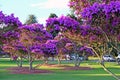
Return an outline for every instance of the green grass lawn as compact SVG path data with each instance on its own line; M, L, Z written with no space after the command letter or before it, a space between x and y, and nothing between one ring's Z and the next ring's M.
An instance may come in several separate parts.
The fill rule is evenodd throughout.
M7 71L6 68L11 67L16 67L16 63L13 61L8 60L10 59L0 59L0 80L116 80L112 77L101 68L101 67L97 62L89 61L85 61L81 63L81 67L82 66L92 67L94 69L92 70L78 70L66 71L55 68L41 67L41 69L48 69L52 71L54 71L54 73L44 74L13 74ZM115 73L120 77L120 65L118 65L114 62L113 62L108 63L107 61L106 65L111 71ZM70 65L73 66L73 62L71 61L62 61L62 64ZM34 66L39 63L42 63L42 61L35 61L34 64ZM27 63L29 62L25 61L23 62L24 66L28 66ZM54 61L53 62L49 62L51 63L54 64L52 63L56 64L58 62Z

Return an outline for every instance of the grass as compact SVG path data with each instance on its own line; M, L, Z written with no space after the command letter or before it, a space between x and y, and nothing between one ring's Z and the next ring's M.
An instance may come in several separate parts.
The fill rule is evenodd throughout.
M52 71L54 71L54 73L48 74L12 74L7 71L6 68L11 67L15 67L16 65L17 64L13 61L8 60L10 59L0 59L0 80L116 80L112 77L101 68L101 67L97 62L89 61L85 61L81 63L81 66L86 66L94 68L93 70L79 70L65 71L61 70L58 68L56 68L42 67L39 69L48 69ZM107 62L105 65L113 72L117 74L119 77L120 75L120 66L118 65L114 62ZM71 61L62 61L62 64L70 65L73 66L73 62ZM42 61L35 61L34 64L34 66L39 63L42 63ZM24 66L28 66L27 64L29 63L26 61L23 62ZM50 62L48 63L55 64L58 62L54 61L52 62Z

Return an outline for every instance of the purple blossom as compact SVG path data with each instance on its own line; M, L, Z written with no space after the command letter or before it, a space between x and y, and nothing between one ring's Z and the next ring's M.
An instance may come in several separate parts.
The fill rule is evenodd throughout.
M12 56L13 60L17 60L18 58L18 56Z
M16 27L22 26L22 24L19 20L18 17L14 17L14 14L10 14L12 15L5 16L4 22L5 24L9 25L18 26Z
M58 18L54 17L55 18L48 18L46 21L46 27L51 27L55 25L53 24L59 24Z
M56 44L58 43L58 40L48 40L47 39L46 44L51 44L49 43Z
M65 16L61 16L58 20L59 20L60 24L62 27L66 27L68 29L72 29L77 30L79 28L80 24L79 22L69 17Z
M1 10L0 12L0 23L3 23L5 18L5 16Z
M55 44L49 43L47 44L43 44L42 47L43 53L45 53L47 55L54 55L58 54L57 46Z
M90 41L92 41L97 40L97 36L95 35L94 35L90 37Z
M111 1L107 4L95 3L91 6L84 9L81 13L82 17L86 19L87 23L92 25L92 26L96 27L100 26L107 35L112 35L120 33L119 29L120 19L120 14L119 16L120 12L120 1L116 0L117 1ZM101 32L96 28L95 34L96 32L96 34L100 34ZM103 26L100 25L102 24ZM87 35L87 32L86 33Z
M90 30L91 30L91 27L89 26L80 26L80 32L82 36L84 36L88 35Z
M40 49L34 49L31 51L32 53L43 54L43 51Z
M50 18L47 20L46 21L46 25L47 29L53 36L53 37L57 36L60 31L66 31L67 29L70 30L72 29L77 30L78 29L80 24L79 23L79 22L67 16L62 16L58 18Z
M84 46L82 46L82 48L81 46L79 50L83 52L83 51L87 53L89 53L89 55L93 55L95 53L92 51L93 50Z
M14 30L15 31L9 31L5 33L2 35L4 39L9 40L14 39L18 39L20 35L19 32L18 32Z
M41 48L41 45L34 45L30 47L30 51L33 53L39 54L43 54L43 52Z

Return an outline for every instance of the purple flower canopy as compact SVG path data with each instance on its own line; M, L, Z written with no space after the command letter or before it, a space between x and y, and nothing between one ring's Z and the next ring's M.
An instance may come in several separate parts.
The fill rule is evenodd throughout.
M6 32L4 35L3 33L3 37L8 39L9 38L15 38L13 39L18 38L19 38L19 32L15 31L10 31Z
M83 51L90 54L91 55L93 55L95 53L92 51L93 50L84 46L80 47L79 50L83 52Z
M81 24L77 21L67 16L60 16L62 17L54 18L48 18L48 20L46 20L46 27L50 29L47 31L51 31L49 32L54 35L54 34L58 34L59 31L64 31L68 30L73 31L79 33L83 36L85 36L89 34L91 32L92 32L97 35L101 35L101 31L99 29L91 27L90 25L82 26L79 25ZM94 5L99 6L97 4Z
M22 26L22 24L18 18L19 17L15 17L14 14L8 15L4 14L1 10L0 13L0 23L3 24L15 26L20 27L18 26Z
M55 42L51 41L53 42L47 41L49 42L39 45L34 45L30 47L31 52L34 53L48 55L54 55L58 54L57 48Z
M26 47L20 42L18 40L14 45L16 50L20 50L27 51Z
M79 26L81 24L79 22L69 17L65 16L61 16L58 20L59 20L60 25L66 27L68 29L70 29L71 28L76 30Z
M44 54L42 50L40 49L34 49L30 52L34 53L39 54Z
M80 28L79 33L83 36L90 35L90 33L91 33L98 36L98 35L102 35L102 32L99 28L95 27L91 27L90 25L86 25L84 26L80 26L79 30Z
M47 39L46 44L52 43L53 44L57 44L58 42L58 40L48 40Z
M44 54L41 48L41 45L34 45L30 47L30 49L31 53L40 54Z
M63 31L68 30L66 29L71 29L71 28L75 30L77 30L79 27L80 23L77 21L67 16L62 16L58 18L48 18L46 21L46 27L49 28L49 32L54 33L56 30L56 34L58 34L58 32L62 30Z
M4 20L5 24L17 26L20 27L18 26L22 26L22 24L19 20L18 17L14 17L14 14L10 14L12 15L9 15L5 17L5 22Z
M5 20L5 16L1 10L0 12L0 23L3 23Z
M43 44L42 47L43 53L47 54L48 55L54 55L58 54L58 52L56 44L52 43L46 43L48 44Z
M19 31L26 30L36 35L34 35L35 40L41 40L41 41L45 39L53 39L53 37L50 33L45 30L44 31L44 27L43 24L40 24L37 23L33 24L21 26L17 29L21 30ZM32 36L32 35L31 34L31 36Z
M120 1L112 1L108 4L105 4L95 3L91 6L84 9L83 12L81 12L82 17L85 18L89 18L90 20L95 17L94 16L94 15L98 16L99 19L99 16L105 16L106 19L109 19L115 15L116 15L119 14L120 14ZM110 14L115 14L113 15ZM116 14L116 13L117 13L118 14Z
M100 26L100 28L102 23L104 26L102 26L102 28L107 34L111 34L115 35L113 34L118 34L120 33L119 29L120 19L120 14L119 16L120 12L120 1L116 1L118 0L114 1L111 1L107 4L95 3L91 6L84 9L81 13L82 17L86 19L88 23L94 26L95 27L97 27Z
M93 16L93 14L97 14L101 12L105 13L106 16L109 16L111 12L112 13L119 11L120 10L119 6L120 8L120 2L118 1L115 2L110 2L109 4L105 4L95 3L91 6L84 9L83 12L81 12L82 17L85 18L90 18L90 20Z
M21 26L17 29L25 29L25 30L37 32L38 30L38 32L43 30L44 26L42 24L38 24L34 23L36 24L26 25Z
M46 24L47 28L49 26L54 26L56 24L60 25L59 24L58 18L54 17L55 18L49 18L46 20Z

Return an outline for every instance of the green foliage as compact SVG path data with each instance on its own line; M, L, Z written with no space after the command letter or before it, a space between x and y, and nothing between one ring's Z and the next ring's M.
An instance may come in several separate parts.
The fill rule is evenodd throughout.
M25 24L29 24L38 23L36 16L32 14L30 14L28 18L25 23Z
M67 14L67 16L71 17L73 19L77 20L77 17L73 14Z
M49 18L52 18L57 17L55 18L59 17L54 13L50 13Z

